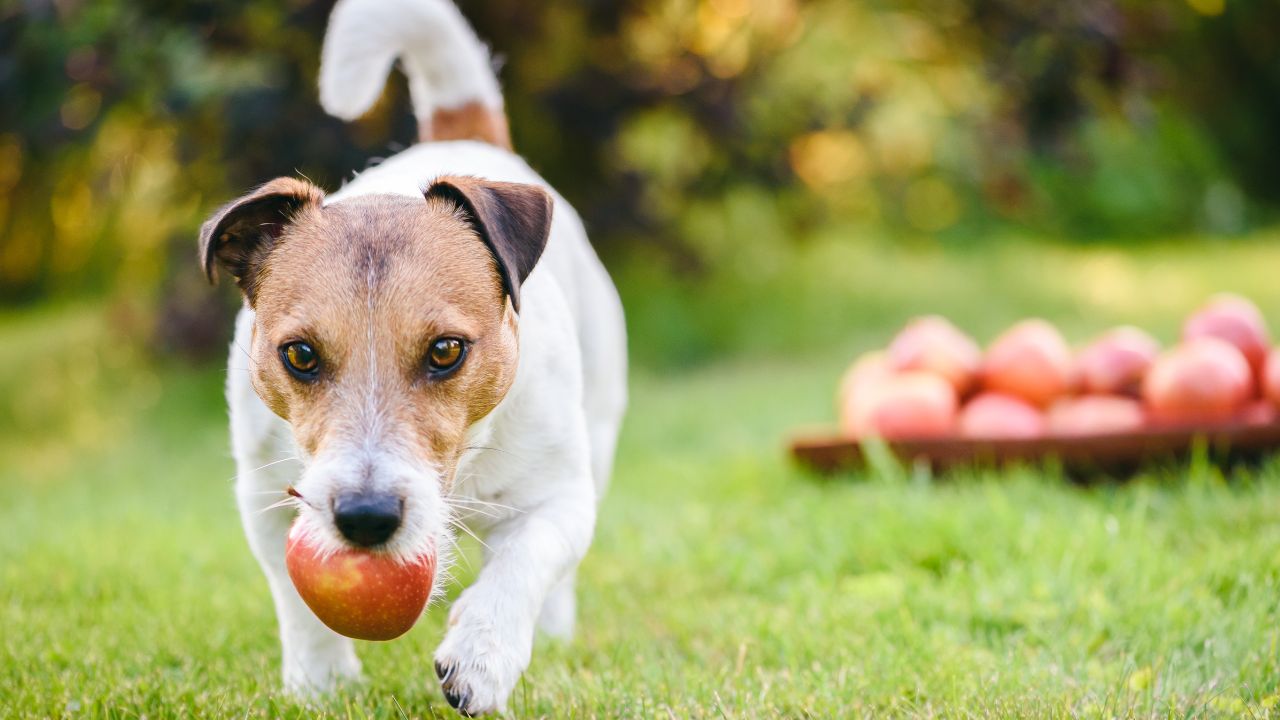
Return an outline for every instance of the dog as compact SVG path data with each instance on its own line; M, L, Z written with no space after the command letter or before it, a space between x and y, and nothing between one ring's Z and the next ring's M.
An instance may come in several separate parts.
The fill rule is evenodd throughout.
M575 625L575 571L593 536L598 503L608 483L626 403L626 341L621 301L572 207L512 151L499 86L487 51L456 7L446 0L339 0L331 16L322 51L319 98L326 112L350 121L374 104L397 57L408 81L422 142L365 171L331 195L303 179L277 178L220 208L200 229L200 260L211 281L221 272L233 278L244 298L231 349L227 387L233 450L238 469L235 493L249 544L267 578L278 618L285 690L304 698L329 691L361 673L353 642L325 627L302 601L287 575L284 553L294 515L275 507L287 492L296 497L296 521L327 550L356 546L403 559L429 554L446 567L455 543L454 528L483 536L486 559L475 580L455 601L433 663L447 701L465 715L501 711L530 659L536 631L568 639Z

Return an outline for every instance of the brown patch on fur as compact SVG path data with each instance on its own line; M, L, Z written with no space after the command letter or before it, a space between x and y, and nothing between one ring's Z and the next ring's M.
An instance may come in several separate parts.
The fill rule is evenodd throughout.
M388 195L357 197L325 207L309 206L300 209L258 268L255 333L250 351L253 386L272 410L291 423L300 446L313 455L332 443L359 443L376 427L376 444L402 448L407 456L439 466L450 479L462 450L467 428L493 410L513 383L517 360L517 319L512 305L507 301L494 258L466 216L450 202ZM451 376L438 379L429 376L425 359L432 340L448 335L468 342L467 356ZM278 347L293 341L306 341L317 350L322 366L313 381L298 380L283 367Z
M503 110L488 107L478 101L473 101L456 108L438 108L429 119L419 120L419 136L421 141L479 140L510 151L512 147L507 119Z

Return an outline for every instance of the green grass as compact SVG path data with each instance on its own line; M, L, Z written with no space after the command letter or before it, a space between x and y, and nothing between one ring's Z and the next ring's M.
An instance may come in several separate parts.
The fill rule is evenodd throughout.
M1143 321L1168 335L1182 312L1212 288L1235 288L1280 308L1280 290L1262 266L1280 267L1280 253L1263 241L1220 250L1206 269L1203 248L1172 246L1123 256L1109 250L1004 249L983 264L972 254L943 250L865 251L848 287L830 290L838 321L804 303L818 291L779 280L773 290L803 309L791 317L761 309L760 339L734 338L736 319L717 337L738 354L685 371L637 369L628 425L593 549L582 566L580 636L571 646L541 644L510 705L520 717L1147 716L1267 716L1280 710L1280 463L1224 476L1211 466L1156 468L1128 483L1082 488L1037 468L933 477L890 467L831 480L810 477L786 461L783 440L795 427L828 421L834 380L850 353L881 343L906 313L934 308L955 315L985 336L1021 313L1049 313L1081 336L1116 320ZM233 503L220 371L151 364L113 343L97 312L71 308L0 321L0 461L0 717L449 717L429 660L444 620L439 606L403 640L361 646L367 681L315 707L299 706L278 692L278 649L269 594L243 540ZM1164 276L1157 293L1128 287ZM1051 270L1031 266L1040 252L1054 260ZM637 310L639 327L654 322L652 309ZM681 323L711 322L710 311L701 311ZM638 340L666 343L655 328Z

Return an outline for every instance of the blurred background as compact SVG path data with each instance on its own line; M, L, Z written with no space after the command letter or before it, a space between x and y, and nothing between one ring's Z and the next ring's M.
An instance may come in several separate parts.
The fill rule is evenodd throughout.
M516 148L583 214L594 243L623 290L637 368L652 372L697 368L730 356L789 362L806 353L852 350L912 313L952 309L981 334L1023 313L1044 312L1085 331L1138 314L1168 327L1205 292L1247 277L1264 289L1280 198L1280 5L1270 0L926 0L898 3L837 0L461 1L462 9L499 56ZM272 177L299 173L332 190L369 162L415 141L404 79L394 76L376 110L351 126L323 115L315 95L319 49L331 2L304 0L175 3L140 0L4 0L0 5L0 398L7 457L36 465L56 462L33 437L109 442L124 399L143 408L176 385L166 367L215 368L222 362L237 299L230 288L208 289L196 269L194 231L215 206Z

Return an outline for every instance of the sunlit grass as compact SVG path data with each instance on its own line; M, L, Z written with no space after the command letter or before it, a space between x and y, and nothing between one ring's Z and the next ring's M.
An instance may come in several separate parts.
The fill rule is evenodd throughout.
M747 243L708 269L711 275L674 283L659 274L656 263L632 262L619 279L625 293L639 301L627 304L633 335L644 340L633 344L633 354L646 365L679 366L723 353L774 352L781 346L806 355L844 348L852 352L884 341L890 330L917 313L943 312L984 341L1023 316L1040 315L1053 319L1076 342L1116 323L1143 323L1167 342L1173 340L1184 316L1213 292L1236 291L1255 299L1271 317L1280 319L1280 229L1261 231L1247 237L1215 241L1193 238L1124 247L1057 244L1011 237L952 247L936 240L899 241L885 245L850 228L797 242L792 253L766 252Z
M829 420L833 381L849 354L882 342L897 322L915 311L944 310L985 337L1020 314L1046 313L1079 336L1121 320L1142 321L1171 338L1179 314L1206 292L1232 287L1280 309L1280 288L1264 282L1273 251L1260 242L1231 249L1215 259L1173 246L1124 253L1028 247L988 254L936 250L868 252L837 274L822 257L800 260L849 280L818 310L821 288L773 286L793 306L794 320L743 293L764 340L746 335L747 321L725 314L723 342L740 352L690 370L638 369L615 483L604 506L595 545L582 569L580 636L571 646L542 645L511 701L516 716L574 717L1019 716L1266 716L1280 699L1280 465L1223 477L1213 469L1158 468L1128 484L1080 488L1038 469L931 477L884 471L821 481L789 465L783 441L794 427ZM50 373L35 415L6 413L0 462L0 716L448 717L428 660L444 623L439 607L401 641L361 645L368 681L314 708L281 697L274 619L266 586L245 545L232 501L221 371L105 358L112 330L95 311L72 309L27 321L0 321L0 363L7 398L29 391L24 373ZM94 381L73 387L74 352L93 354L102 368ZM636 341L640 357L676 342L653 330ZM690 322L703 322L724 299L708 298ZM648 306L631 296L632 317L648 318ZM1146 298L1133 288L1157 281L1161 292ZM85 413L96 416L88 430L70 431ZM30 353L2 341L19 336Z

